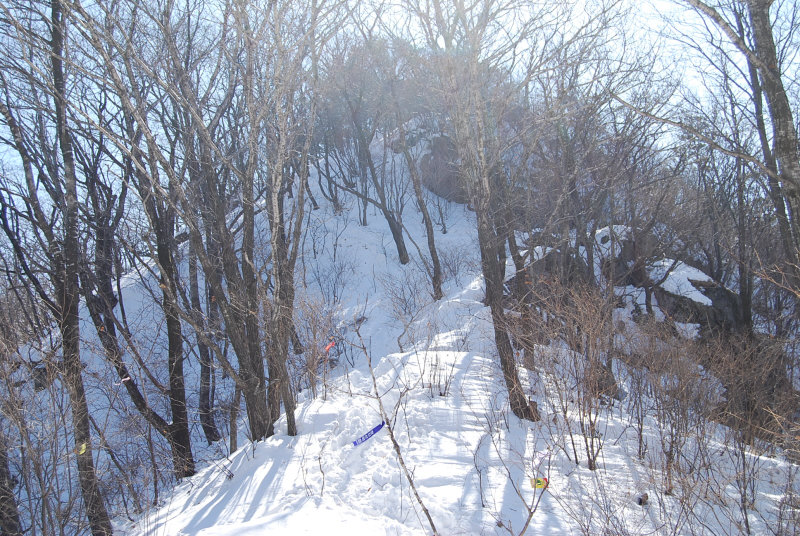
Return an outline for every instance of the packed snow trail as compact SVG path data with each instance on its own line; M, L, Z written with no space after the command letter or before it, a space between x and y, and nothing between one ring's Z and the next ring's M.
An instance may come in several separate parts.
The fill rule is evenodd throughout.
M253 444L240 437L241 449L179 484L162 504L131 522L118 520L117 532L134 536L214 536L354 534L422 535L431 533L384 429L371 434L383 420L376 397L380 398L419 494L441 535L518 534L527 523L527 534L555 535L612 531L634 534L666 534L676 519L687 522L676 497L663 495L653 447L644 461L636 458L635 440L625 404L614 403L603 410L597 425L603 440L596 472L572 461L570 442L578 427L571 414L566 419L548 396L553 394L552 380L538 371L519 370L530 397L538 402L543 419L535 423L519 421L510 412L493 341L489 312L482 303L483 291L477 259L465 260L462 272L448 281L442 301L424 304L425 272L392 259L383 234L356 226L334 244L323 247L332 265L347 258L348 280L338 282L335 341L327 341L324 352L335 365L321 379L315 395L310 388L299 393L295 416L300 434L287 436L285 416L277 422L275 436ZM792 467L779 459L760 459L770 483L760 480L759 513L773 512ZM440 248L473 253L474 228L466 211L441 239ZM708 511L709 526L691 525L699 534L736 533L735 507L724 512ZM399 312L392 284L415 286L417 294L400 298L418 301L419 308L404 316ZM649 417L644 437L652 446L658 445L657 424ZM540 359L556 360L564 348L542 346ZM735 491L721 475L720 501L730 501ZM716 440L709 448L724 454L726 446ZM647 504L636 503L646 493L651 497ZM319 285L319 292L332 290Z

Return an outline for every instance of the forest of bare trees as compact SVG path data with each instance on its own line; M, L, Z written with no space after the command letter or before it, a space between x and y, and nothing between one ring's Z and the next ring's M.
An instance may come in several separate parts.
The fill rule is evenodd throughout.
M441 300L443 281L455 271L435 240L447 227L446 202L462 203L474 213L480 266L510 413L534 422L542 416L517 374L524 361L543 366L538 344L560 339L586 361L577 370L592 377L575 396L583 405L581 426L592 427L597 398L617 389L610 362L624 353L614 340L615 285L643 288L648 301L636 317L654 341L676 337L667 321L657 328L652 302L667 303L647 267L665 257L698 268L714 279L715 314L704 318L691 352L724 383L730 403L711 417L777 444L788 436L796 410L797 306L800 295L800 145L798 141L798 7L792 0L677 0L647 16L624 0L569 2L402 0L396 2L333 0L154 1L4 0L0 6L0 211L3 280L0 304L0 528L2 534L112 534L112 518L142 512L176 481L196 474L199 448L223 442L226 452L236 450L239 421L250 441L269 438L283 414L291 436L300 433L294 414L300 358L314 379L329 327L301 329L299 317L323 322L324 312L297 309L298 270L314 260L302 257L309 215L323 200L365 227L376 214L389 227L395 261L425 272L424 300ZM608 241L625 254L603 266L598 280L595 236L608 226ZM675 356L654 343L623 358L655 371L654 356ZM410 240L403 221L421 219L427 237L422 246ZM589 430L580 456L593 462L599 450ZM146 304L130 314L134 286ZM517 274L505 278L509 259ZM665 452L676 445L665 435Z

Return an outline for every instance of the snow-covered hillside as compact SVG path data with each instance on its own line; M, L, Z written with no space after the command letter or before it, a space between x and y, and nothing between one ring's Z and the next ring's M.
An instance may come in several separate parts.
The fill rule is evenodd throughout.
M545 372L556 368L520 369L531 399L537 401L543 420L533 423L518 420L510 413L499 364L496 358L488 310L482 305L483 292L474 243L472 214L458 206L450 209L449 234L437 236L438 245L461 268L451 271L442 301L432 303L422 267L396 263L388 232L344 223L325 208L314 212L309 236L317 236L313 255L309 238L306 247L306 291L297 298L302 302L324 293L311 275L314 270L343 273L337 292L342 301L332 310L335 337L328 368L315 389L304 389L297 398L298 436L286 436L285 416L279 421L276 435L257 444L241 440L239 451L207 464L197 475L180 483L159 505L132 522L119 519L116 529L125 534L156 536L290 534L433 534L493 534L736 534L744 530L739 486L752 486L756 500L746 507L751 534L764 534L797 528L795 468L780 457L744 455L744 467L724 427L710 424L702 435L687 429L684 450L711 453L713 466L690 466L702 457L680 460L695 473L683 483L696 482L697 488L666 494L660 443L665 435L653 413L643 415L646 455L638 458L634 406L629 397L605 401L599 408L596 440L602 442L596 472L573 462L574 443L582 437L578 418L560 409L572 402L569 386ZM617 379L626 392L637 375L615 361ZM541 346L541 355L556 361L569 355L567 349ZM389 418L386 426L357 446L353 443L382 423L381 406ZM407 217L412 236L421 244L424 231ZM535 487L536 478L549 480L547 488ZM411 295L398 296L398 288L410 289ZM400 459L412 477L409 482Z

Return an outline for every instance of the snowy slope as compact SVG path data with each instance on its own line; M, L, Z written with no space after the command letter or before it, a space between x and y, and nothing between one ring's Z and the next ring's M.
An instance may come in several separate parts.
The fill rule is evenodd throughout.
M424 534L428 526L400 468L386 428L357 447L351 443L382 421L370 374L363 355L357 366L330 380L327 400L301 398L296 415L301 434L292 438L280 433L268 440L248 446L221 463L234 475L229 480L221 466L213 465L194 478L178 487L170 501L158 512L144 517L131 532L146 534L262 534L267 530L293 534L342 533L369 528L385 534ZM495 527L499 518L511 528L524 524L522 498L529 502L542 494L527 481L535 472L525 464L539 448L528 429L531 425L515 421L505 428L505 403L496 363L482 355L487 349L485 312L479 307L480 285L476 280L468 289L451 294L450 299L431 308L430 315L458 322L458 329L436 336L428 350L388 354L373 362L378 389L406 463L439 531L445 534L471 534ZM388 330L379 326L370 336L374 348L392 341L380 341L379 332ZM448 394L439 396L446 382L451 382ZM514 479L506 478L502 457ZM486 346L480 353L464 348ZM367 333L370 320L362 328Z
M474 255L474 228L469 211L451 207L448 235L437 235L438 246L459 262L458 278L451 273L442 301L430 304L427 280L419 265L398 266L389 234L375 214L368 229L344 222L323 208L315 212L307 240L303 280L307 289L297 299L315 302L334 292L340 301L328 310L336 327L335 365L321 378L315 394L308 388L299 393L296 414L299 436L287 437L284 417L278 423L276 436L257 443L248 443L230 456L210 463L194 477L181 483L160 505L133 522L119 520L118 532L134 535L368 534L432 534L432 529L404 473L388 432L391 427L413 482L439 534L519 534L528 523L528 534L734 534L742 529L737 500L735 453L727 448L724 428L714 428L702 437L717 457L711 476L718 497L697 502L698 512L690 514L674 496L665 495L660 468L658 421L647 416L645 434L650 449L644 459L637 458L631 406L626 400L602 408L598 427L603 444L597 472L571 461L571 440L581 437L575 418L561 416L554 405L556 385L543 373L520 369L532 399L537 401L544 419L536 423L518 421L509 411L491 334L488 311L482 304L482 282ZM781 499L796 493L791 466L777 457L750 457L757 471L755 501L749 521L755 535L770 532ZM403 298L423 307L418 312L398 306L398 284L410 285L415 294ZM357 447L351 443L381 423L380 403L389 415L388 425ZM406 223L418 244L425 244L416 215L406 215ZM319 275L343 273L336 290L325 285ZM550 484L546 491L532 486L533 477L548 477ZM563 349L542 347L542 356L564 357ZM634 376L618 363L617 377L623 384ZM648 504L636 503L647 492Z

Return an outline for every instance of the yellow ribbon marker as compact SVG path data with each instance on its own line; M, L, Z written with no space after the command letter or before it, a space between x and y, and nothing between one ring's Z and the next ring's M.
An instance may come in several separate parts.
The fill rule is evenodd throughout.
M87 444L86 443L82 443L79 448L77 453L80 455L84 454L85 453L87 448Z
M549 483L547 478L530 478L531 486L535 488L542 489L547 488Z

